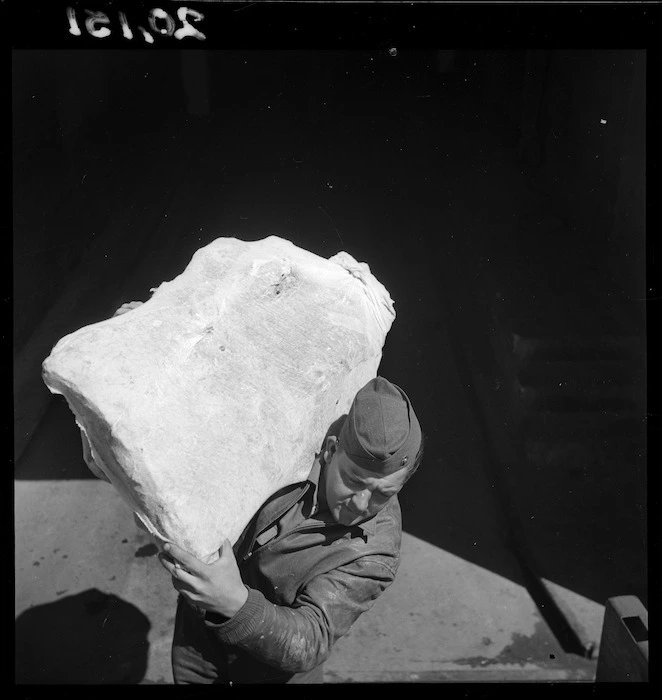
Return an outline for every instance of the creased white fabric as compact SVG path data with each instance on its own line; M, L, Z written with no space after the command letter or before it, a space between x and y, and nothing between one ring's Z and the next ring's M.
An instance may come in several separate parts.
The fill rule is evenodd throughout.
M204 561L214 561L224 536L234 543L261 504L279 488L306 478L327 429L335 419L348 411L356 391L377 374L385 338L396 315L387 289L375 279L367 265L342 252L326 260L273 235L255 243L222 237L197 251L182 275L157 287L149 301L129 313L85 327L61 339L43 364L43 379L51 391L65 396L82 432L84 459L95 474L111 481L159 543L171 540Z

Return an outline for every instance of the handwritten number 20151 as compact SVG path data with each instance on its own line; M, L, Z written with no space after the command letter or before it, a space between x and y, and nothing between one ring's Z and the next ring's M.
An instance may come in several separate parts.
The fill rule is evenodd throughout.
M195 22L199 22L204 19L204 15L196 10L180 6L177 10L177 16L182 25L179 29L175 29L175 21L170 14L160 8L153 8L148 15L148 22L151 28L155 33L168 36L173 36L180 40L186 37L193 37L199 40L205 40L206 36L190 23L189 19ZM85 27L90 35L97 38L105 38L111 34L109 27L111 20L104 12L86 10ZM80 36L82 32L79 26L75 10L67 6L67 15L69 23L69 32L75 36ZM123 36L127 39L132 39L134 35L124 12L119 12L118 14ZM146 43L154 43L154 38L143 26L136 27L142 33Z

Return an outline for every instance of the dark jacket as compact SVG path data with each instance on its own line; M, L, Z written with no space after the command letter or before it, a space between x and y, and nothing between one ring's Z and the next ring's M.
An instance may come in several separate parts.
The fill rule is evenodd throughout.
M373 518L359 525L349 527L336 523L328 510L316 512L320 464L317 459L307 481L285 488L270 498L253 519L235 545L234 550L243 580L248 589L248 600L232 619L219 618L196 611L180 596L176 617L172 657L175 683L322 682L322 665L333 645L392 582L399 564L401 533L400 506L396 496Z

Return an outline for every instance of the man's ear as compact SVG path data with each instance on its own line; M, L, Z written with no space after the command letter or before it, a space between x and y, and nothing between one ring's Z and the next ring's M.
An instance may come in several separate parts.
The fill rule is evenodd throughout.
M338 447L338 441L336 436L331 435L326 438L325 447L324 445L323 455L325 463L328 463L333 455L336 451Z

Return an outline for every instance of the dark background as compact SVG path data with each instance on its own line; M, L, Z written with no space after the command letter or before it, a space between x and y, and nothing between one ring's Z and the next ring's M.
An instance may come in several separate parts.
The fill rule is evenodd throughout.
M401 497L405 530L505 576L511 575L485 533L493 529L530 571L602 604L612 595L634 594L646 604L646 318L645 251L646 51L630 49L400 49L393 55L387 45L369 50L178 50L29 49L12 51L15 423L16 479L91 478L81 460L70 464L58 475L21 470L21 459L43 419L60 423L63 443L78 451L77 429L62 401L52 399L38 377L40 363L60 336L108 316L124 301L149 298L149 289L181 272L196 249L223 234L253 241L275 233L326 258L343 249L368 264L395 300L398 315L386 343L380 373L407 389L428 437L426 462ZM494 522L482 504L487 492L495 494L499 515Z

